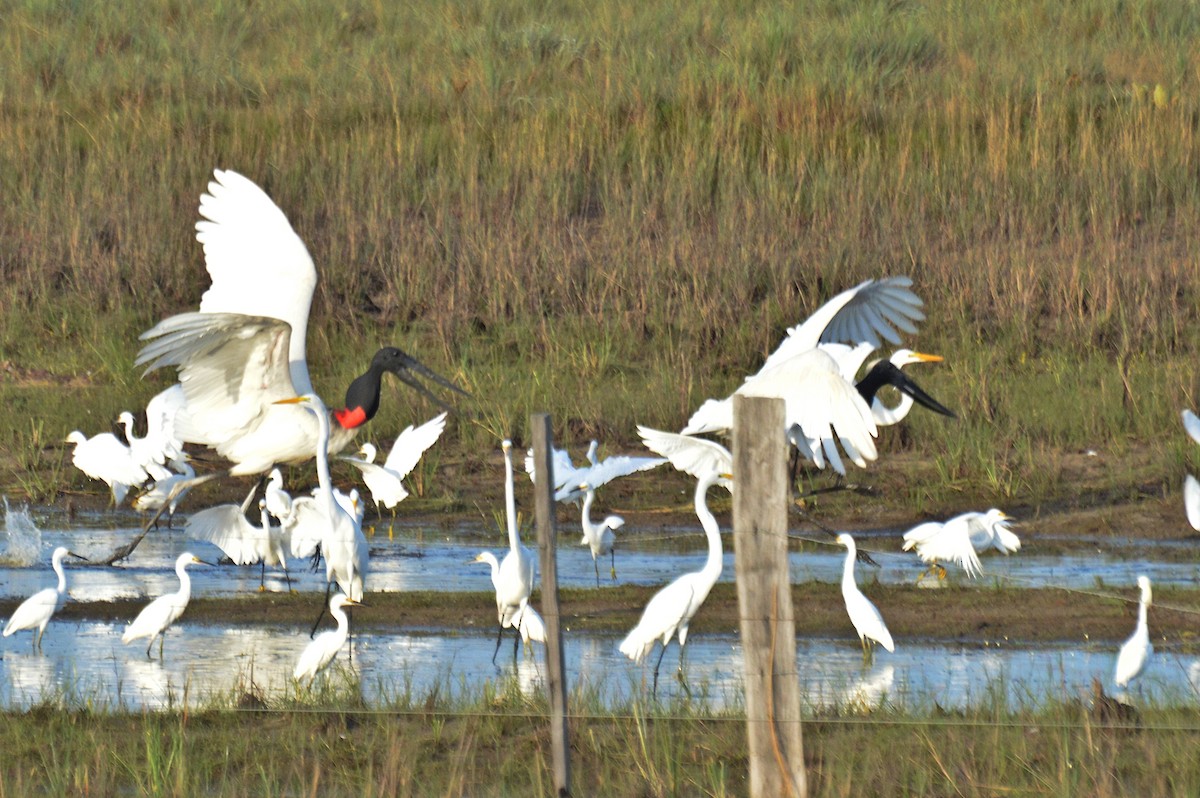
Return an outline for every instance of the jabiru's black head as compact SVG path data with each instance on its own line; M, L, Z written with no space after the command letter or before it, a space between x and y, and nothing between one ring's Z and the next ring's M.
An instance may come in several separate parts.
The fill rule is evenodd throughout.
M911 397L914 401L931 410L955 419L956 414L931 397L898 367L888 360L882 360L875 364L856 386L860 394L869 404L873 401L878 391L885 385L890 385Z
M335 412L335 418L345 428L350 429L360 426L375 416L379 406L382 376L386 372L390 372L444 409L453 412L452 408L428 390L418 378L423 377L443 387L465 396L470 395L408 354L395 347L384 347L376 352L367 371L355 379L348 388L345 399L345 409Z

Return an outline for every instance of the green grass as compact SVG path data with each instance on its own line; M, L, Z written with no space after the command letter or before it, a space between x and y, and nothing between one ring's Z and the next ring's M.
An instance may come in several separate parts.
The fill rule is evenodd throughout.
M551 411L562 439L633 444L635 422L676 428L704 397L728 393L793 324L834 293L870 276L910 273L930 307L917 346L949 355L949 365L920 377L963 420L917 419L899 446L936 458L951 484L931 489L940 504L967 490L987 501L1025 494L1036 503L1069 489L1039 475L1045 451L1162 444L1180 406L1194 404L1200 283L1190 252L1198 230L1196 16L1179 3L1096 1L1064 8L1058 3L863 2L600 5L588 3L344 4L336 11L274 0L252 6L22 4L9 10L0 40L10 55L0 86L6 134L0 146L1 361L117 389L101 402L87 389L69 388L71 409L47 408L46 425L102 427L112 411L144 401L162 382L142 383L132 368L136 334L164 315L194 307L206 280L193 231L197 198L215 165L242 170L267 188L305 239L321 271L309 351L319 388L335 397L376 344L400 343L469 386L481 400L450 433L465 450L491 449L499 435L520 435L529 412ZM420 408L381 418L380 436L413 420ZM10 434L17 449L33 447L34 428L18 422Z
M514 680L501 680L449 701L435 689L424 695L399 693L378 710L362 706L353 682L320 685L268 708L256 703L242 687L203 706L147 714L118 708L83 708L56 698L22 712L0 712L3 795L153 794L166 795L320 794L325 795L547 795L551 793L547 707L543 699L524 695ZM1002 686L988 692L974 709L950 712L935 709L900 710L888 705L807 712L803 729L810 795L929 794L1175 795L1195 793L1200 780L1194 749L1198 729L1191 708L1144 707L1137 721L1118 724L1095 717L1082 703L1041 700L1009 704ZM584 686L571 695L572 776L575 787L592 795L746 795L745 723L738 709L713 711L700 701L610 703Z

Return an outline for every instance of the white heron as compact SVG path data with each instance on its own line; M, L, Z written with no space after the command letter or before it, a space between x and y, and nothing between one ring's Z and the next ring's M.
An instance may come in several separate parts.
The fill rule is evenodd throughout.
M409 495L403 484L403 480L413 470L424 454L441 436L445 428L447 414L444 412L418 427L410 425L397 437L385 461L381 464L375 464L376 450L373 444L364 443L359 451L360 457L339 456L358 468L377 508L381 504L390 510Z
M711 473L727 474L732 472L732 455L728 449L715 441L686 434L667 432L639 425L637 431L646 447L668 459L674 468L700 479ZM726 477L720 477L713 483L732 491L734 483Z
M904 534L903 551L915 550L922 561L938 571L940 577L945 578L945 569L938 563L950 561L958 563L972 579L982 573L979 554L993 548L1007 555L1020 549L1021 541L1007 526L1013 519L999 509L993 508L984 513L972 511L958 515L944 522L928 522L918 525Z
M309 412L318 421L318 436L313 443L318 481L314 508L325 523L320 546L326 564L327 598L335 581L340 590L356 602L362 602L369 561L369 547L356 514L346 511L334 496L327 449L330 427L329 415L319 396L313 393L307 394L278 401L282 404L298 404ZM322 610L314 627L313 634L325 611L324 600ZM298 501L293 501L293 513L297 510Z
M302 653L298 660L293 673L293 678L297 681L307 681L310 686L320 671L330 664L347 641L349 634L349 620L343 607L362 605L344 594L338 593L329 600L329 612L336 622L336 629L324 632L311 640Z
M499 562L491 552L482 552L476 557L475 562L487 563L491 568L491 578L495 589L498 620L498 632L496 646L493 655L493 663L499 650L504 628L517 627L517 617L523 602L528 602L533 588L535 568L534 554L521 543L515 501L515 491L511 441L506 439L502 443L505 465L505 484L506 522L509 541L509 550ZM514 657L516 650L516 640L514 640Z
M821 469L827 461L838 474L846 474L838 444L849 459L861 468L878 456L873 438L878 432L869 404L883 383L865 379L858 386L843 373L837 360L819 345L823 342L867 343L878 348L882 339L897 343L896 328L909 333L915 332L914 322L922 320L921 301L910 289L911 279L903 277L867 281L831 299L802 324L790 329L786 338L757 373L746 378L733 394L783 398L785 402L785 433ZM694 413L682 433L728 432L732 427L732 395L722 400L709 399ZM933 400L898 369L881 369L878 376L923 403ZM949 413L934 401L931 407Z
M122 636L122 643L127 644L139 638L148 638L147 658L152 658L151 649L156 636L160 643L160 661L163 657L163 648L166 630L181 616L189 603L191 590L191 581L186 569L189 564L208 564L189 552L184 552L176 558L175 571L180 581L180 590L156 598L142 610L130 624Z
M1152 601L1150 578L1144 575L1138 575L1137 582L1140 592L1137 622L1133 634L1122 646L1118 655L1115 670L1114 681L1117 686L1124 688L1141 673L1154 650L1150 641L1147 620L1148 609Z
M728 473L712 471L698 479L694 500L696 513L706 534L708 553L704 567L699 571L680 576L653 596L647 605L639 622L619 645L619 652L640 663L653 648L656 642L661 642L662 649L654 667L653 692L656 693L659 667L671 638L677 635L680 649L679 676L683 675L683 656L690 622L703 603L722 571L723 551L718 523L707 505L706 496L708 489L722 480L733 479Z
M521 604L514 621L521 639L527 648L534 642L546 644L546 629L544 621L540 615L526 599Z
M1200 481L1188 473L1185 477L1183 490L1186 516L1192 528L1200 531ZM1200 443L1200 417L1188 409L1182 409L1181 415L1185 431L1194 442Z
M309 309L318 277L310 255L280 209L256 184L235 172L216 170L200 203L201 220L196 226L212 283L201 299L199 312L179 314L164 320L140 336L147 342L136 359L148 372L167 366L177 366L185 402L174 418L175 433L183 440L211 447L232 464L226 473L237 476L265 473L277 464L306 462L313 457L318 435L316 420L302 410L276 403L280 399L312 392L305 345ZM376 352L367 371L350 383L343 408L333 413L337 427L327 440L327 449L335 453L347 445L359 427L371 419L378 410L382 375L387 371L441 405L445 405L417 379L423 378L462 394L459 388L396 347L385 347ZM219 473L197 478L214 479Z
M63 559L68 556L80 559L87 559L72 552L68 548L60 546L53 551L51 559L52 568L57 577L57 587L46 588L35 593L20 604L9 619L3 631L3 636L8 637L17 632L36 628L37 632L32 637L33 650L37 651L41 650L42 637L51 618L65 603L67 596L67 581L63 565Z
M264 498L267 512L274 517L282 524L288 524L292 511L292 496L284 489L282 474L280 468L273 468L269 474L267 485L264 489Z
M864 663L873 659L872 641L879 643L889 652L894 652L894 641L878 609L858 588L854 574L854 570L857 553L855 541L849 534L841 533L836 536L837 542L848 550L844 564L841 588L847 612L860 640L863 652Z
M612 579L616 579L614 550L615 540L615 531L623 526L626 521L619 515L608 515L598 523L593 522L590 514L596 492L590 485L580 485L585 491L581 517L583 536L580 544L589 547L593 558L597 588L600 582L597 558L606 554L610 556L610 572Z
M586 490L583 485L596 489L615 479L655 468L667 461L662 458L639 457L623 455L612 455L601 460L597 457L599 441L592 439L586 454L587 465L576 466L566 450L552 449L551 456L556 501L573 501L583 497ZM525 457L525 469L532 481L536 481L533 452L530 448Z
M265 567L282 567L290 590L291 585L286 562L288 540L283 527L271 526L265 500L259 500L260 523L254 524L245 515L245 508L236 504L223 504L205 509L191 515L184 526L186 534L195 539L211 542L219 548L237 565L260 564L260 592L265 591Z
M169 464L174 471L161 470L156 469L153 484L133 501L133 507L140 512L152 512L162 509L165 504L168 515L167 528L171 528L173 517L179 502L187 495L189 488L184 484L179 490L175 490L176 485L194 479L196 472L184 454L177 458L170 460Z
M104 481L110 488L113 504L120 506L131 487L143 484L150 476L134 459L128 446L111 433L101 433L89 438L82 431L74 430L67 435L66 442L74 445L72 463L90 478Z

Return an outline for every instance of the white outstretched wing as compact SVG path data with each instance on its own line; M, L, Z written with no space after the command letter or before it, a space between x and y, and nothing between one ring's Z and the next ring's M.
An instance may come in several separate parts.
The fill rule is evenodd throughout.
M448 413L444 412L418 427L408 426L397 438L384 464L386 468L402 478L408 475L415 467L423 455L440 437L445 428Z
M244 176L228 170L216 170L207 194L201 196L199 212L203 219L196 224L197 239L204 247L206 266L213 283L201 298L200 311L206 313L231 313L279 319L288 323L293 331L288 356L292 381L298 394L312 392L312 387L305 360L305 347L308 317L317 276L311 256L283 213L263 190Z
M224 504L202 510L190 516L185 523L185 533L194 539L208 541L219 547L235 564L246 565L259 562L262 557L261 548L265 534L262 529L253 525L245 518L238 504Z
M1200 443L1200 418L1190 410L1184 409L1181 414L1185 430L1194 442Z
M636 430L647 448L668 459L675 468L698 478L706 476L714 471L721 473L732 473L732 456L728 449L716 442L703 438L657 430L639 425ZM722 477L716 483L732 491L732 481Z
M554 496L557 501L569 501L583 496L585 491L581 490L580 486L585 484L593 490L617 478L644 471L653 469L667 462L666 458L637 457L622 455L608 457L594 465L574 471L570 476L575 481L562 483L556 470L555 475L556 481L561 486Z
M813 349L821 342L839 342L853 344L867 343L878 349L884 340L894 345L900 342L897 330L910 334L916 333L916 324L925 318L921 310L922 300L911 290L912 280L905 275L866 281L832 298L801 324L789 329L785 338L763 365L764 370L799 353Z
M137 365L145 365L147 372L166 366L177 366L187 405L175 416L175 433L185 440L217 447L244 434L255 427L275 401L298 395L288 368L287 354L290 331L288 324L273 318L221 313L186 313L169 317L141 335L141 339L149 341L138 354ZM308 415L302 410L298 417Z

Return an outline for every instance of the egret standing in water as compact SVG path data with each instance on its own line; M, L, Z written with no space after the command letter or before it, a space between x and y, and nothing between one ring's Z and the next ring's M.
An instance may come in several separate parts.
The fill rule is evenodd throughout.
M67 595L67 586L66 577L63 567L63 560L67 555L80 559L87 559L60 546L53 551L51 561L52 567L57 577L57 586L39 591L28 598L18 606L8 621L3 631L3 636L7 637L19 631L36 628L37 632L32 637L33 649L40 652L42 636L51 618L65 603Z
M329 613L336 620L337 628L320 634L308 644L298 660L292 677L298 681L307 681L310 686L320 671L330 663L345 644L349 635L349 620L343 608L349 606L360 606L362 605L340 592L331 598L329 604Z
M127 644L138 638L150 638L146 652L148 658L152 658L151 650L155 637L160 641L160 660L163 660L163 648L166 630L182 615L190 599L191 581L186 569L189 564L210 564L199 559L190 552L183 552L176 560L175 571L180 581L180 587L178 591L158 597L145 607L128 627L122 637L122 643Z
M1150 579L1144 575L1138 575L1137 582L1140 592L1137 622L1133 634L1122 646L1119 652L1115 668L1114 681L1117 686L1124 688L1142 672L1153 650L1149 637L1147 618L1148 609L1152 601Z
M593 523L590 513L595 497L596 490L585 483L579 486L586 491L581 516L583 534L581 545L589 546L593 558L597 588L600 583L597 558L608 553L610 557L610 574L612 579L616 580L614 547L615 543L615 531L624 525L624 519L616 515L606 516L600 523Z
M679 678L683 680L683 656L690 622L721 574L723 553L719 527L715 517L707 506L706 495L709 488L720 481L733 479L728 473L712 471L699 479L696 487L694 503L697 515L705 532L708 546L707 558L703 569L679 577L654 595L647 605L639 622L620 644L619 651L639 664L653 648L656 642L661 642L662 649L654 667L653 691L656 695L659 667L671 638L677 634L680 648Z
M533 586L535 565L532 552L521 543L515 501L514 474L510 440L505 439L502 443L505 465L506 513L507 529L510 547L502 561L489 552L482 552L475 558L475 562L487 563L491 568L491 578L495 589L498 620L498 632L496 646L493 655L493 663L499 649L504 629L512 627L519 633L514 641L514 658L520 638L520 631L518 627L518 615L531 596Z
M855 541L849 534L841 533L836 536L837 542L848 550L844 565L841 589L848 615L859 637L863 652L863 661L868 664L873 658L872 641L877 642L889 652L894 652L894 645L892 637L880 613L873 603L861 592L855 581L854 570L857 553Z

